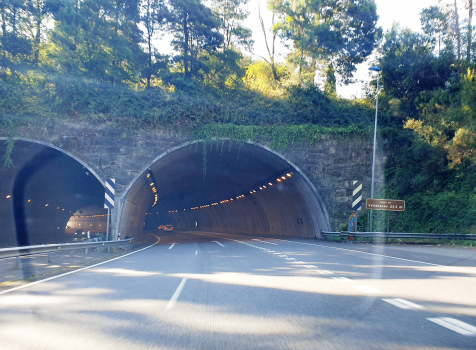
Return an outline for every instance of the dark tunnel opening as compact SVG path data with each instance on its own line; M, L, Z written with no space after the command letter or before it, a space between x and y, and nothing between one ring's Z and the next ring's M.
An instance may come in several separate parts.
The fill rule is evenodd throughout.
M315 190L299 170L274 152L253 144L240 145L229 141L218 141L211 144L198 143L179 148L160 157L147 170L143 172L123 196L119 230L122 236L126 235L136 238L144 238L147 231L156 231L160 225L172 224L175 231L199 231L294 237L314 237L319 235L320 231L329 229L329 219L323 204Z
M95 208L100 212L104 202L104 187L92 172L76 160L64 153L51 147L33 142L16 140L11 157L14 166L0 169L1 176L0 187L0 227L2 228L0 246L5 247L66 242L70 242L78 240L72 231L67 229L67 225L74 213L79 211L83 208ZM0 145L0 154L5 154L6 146L3 141Z

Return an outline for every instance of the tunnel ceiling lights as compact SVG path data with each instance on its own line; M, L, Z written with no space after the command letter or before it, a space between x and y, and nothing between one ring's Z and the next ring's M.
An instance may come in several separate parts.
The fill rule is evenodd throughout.
M155 179L151 171L152 170L148 170L147 179L149 180L149 184L151 188L152 192L154 196L154 202L152 206L153 208L158 202L158 198L157 189L155 185Z
M232 198L224 200L223 200L218 203L214 203L210 205L204 205L199 207L191 208L191 210L202 209L207 208L211 206L215 206L219 204L223 204L230 203L228 202L235 200ZM279 183L292 177L293 176L293 172L287 172L286 174L279 177L275 180ZM259 190L263 190L268 188L264 185L259 187ZM244 194L241 195L236 197L236 199L240 199L245 198ZM250 194L254 194L258 192L254 189L252 189L251 191L250 189ZM269 182L268 184L269 186L273 186L273 182ZM169 211L169 213L173 213L178 211ZM185 208L184 211L186 210Z

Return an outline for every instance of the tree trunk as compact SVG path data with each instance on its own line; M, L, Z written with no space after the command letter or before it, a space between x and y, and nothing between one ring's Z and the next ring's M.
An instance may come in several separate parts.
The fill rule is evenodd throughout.
M39 64L40 40L41 42L41 26L42 22L41 5L40 0L37 0L36 17L36 27L34 57L34 64L37 65Z
M189 44L189 36L188 27L187 14L188 13L184 12L183 19L184 43L184 56L183 60L184 62L185 78L189 79L190 78L190 74L188 58Z
M468 6L469 10L468 17L468 24L467 43L467 61L470 62L471 58L472 37L472 25L473 5L473 0L468 0Z
M457 0L454 0L455 22L455 30L457 42L457 59L460 60L461 58L461 38L459 24L459 17L457 7Z

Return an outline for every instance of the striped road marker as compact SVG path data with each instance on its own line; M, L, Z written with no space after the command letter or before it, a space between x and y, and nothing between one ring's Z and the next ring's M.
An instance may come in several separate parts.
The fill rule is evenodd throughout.
M105 201L104 208L113 209L114 209L114 205L115 189L116 185L115 184L115 179L106 179L105 186Z
M104 208L108 208L107 222L107 226L106 239L108 242L109 238L109 232L110 222L111 210L114 209L115 187L116 189L115 180L116 179L106 179L105 186L105 201Z
M363 186L361 181L353 181L353 194L352 205L352 209L356 211L360 211L362 208L362 192Z

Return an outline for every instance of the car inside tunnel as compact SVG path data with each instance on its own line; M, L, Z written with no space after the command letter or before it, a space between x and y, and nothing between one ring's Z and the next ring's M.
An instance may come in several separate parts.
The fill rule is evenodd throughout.
M78 238L67 226L74 214L81 214L83 208L92 208L99 213L103 211L104 195L104 187L91 170L67 154L54 148L39 143L20 140L16 140L11 155L11 164L0 169L2 181L0 183L0 225L2 229L0 246L7 247L78 241ZM7 145L4 141L0 145L0 154L5 154Z
M157 231L160 225L172 225L175 231L200 231L275 236L302 237L314 237L329 227L329 220L323 204L315 190L298 169L273 151L257 145L220 140L207 143L201 142L184 146L161 156L142 173L123 196L119 230L122 236L126 235L139 239L144 238L149 231Z

